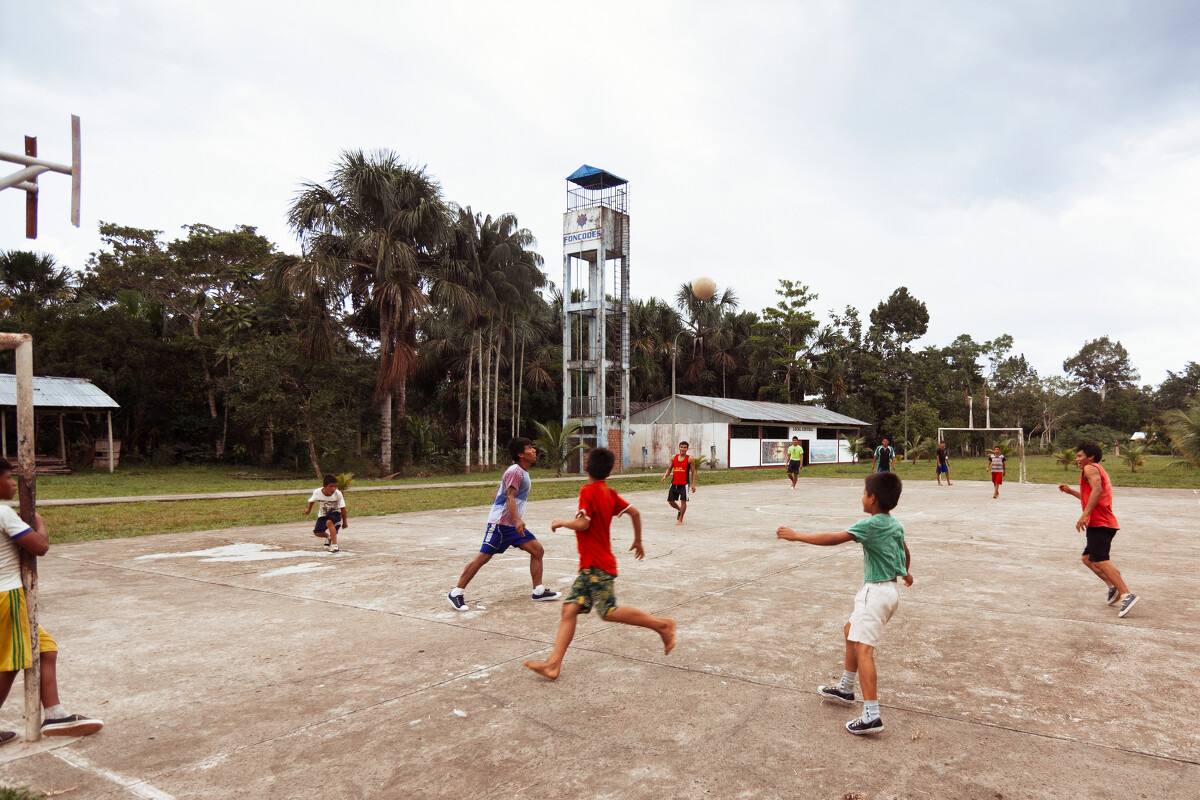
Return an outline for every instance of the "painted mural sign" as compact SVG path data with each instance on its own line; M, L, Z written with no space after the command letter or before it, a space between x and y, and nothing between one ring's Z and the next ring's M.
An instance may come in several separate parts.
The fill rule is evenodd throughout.
M602 234L601 227L601 207L592 207L570 211L564 213L564 229L563 244L576 244L600 238Z

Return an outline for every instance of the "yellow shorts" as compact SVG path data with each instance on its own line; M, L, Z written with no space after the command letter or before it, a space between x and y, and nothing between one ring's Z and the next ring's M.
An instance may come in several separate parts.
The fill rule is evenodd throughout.
M11 672L26 669L32 666L31 648L31 639L23 587L0 593L0 672ZM54 639L46 630L39 625L39 647L41 652L56 652L58 648Z

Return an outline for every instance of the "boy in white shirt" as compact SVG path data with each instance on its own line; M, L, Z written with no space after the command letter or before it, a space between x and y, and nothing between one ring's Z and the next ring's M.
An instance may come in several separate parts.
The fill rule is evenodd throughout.
M20 568L21 551L37 556L45 555L49 548L49 539L45 524L40 515L35 514L34 525L30 526L8 505L0 503L0 590L0 706L5 701L18 671L32 667L31 647L32 641ZM67 712L59 700L56 670L58 647L52 636L38 625L41 677L41 696L43 711L42 734L49 736L83 736L95 733L103 727L102 721ZM0 500L12 500L17 493L11 463L0 458ZM0 745L15 741L18 737L14 731L0 731Z
M308 501L305 516L311 513L314 505L319 505L319 514L313 531L314 535L325 539L324 547L331 553L341 552L338 543L338 530L348 527L348 514L343 494L337 487L337 478L330 473L323 476L323 486L314 490Z

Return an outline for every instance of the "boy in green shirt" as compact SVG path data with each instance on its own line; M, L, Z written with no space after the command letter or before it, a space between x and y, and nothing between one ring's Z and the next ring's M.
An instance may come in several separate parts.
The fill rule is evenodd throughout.
M789 479L793 490L796 489L798 476L803 463L804 449L801 445L801 441L798 436L793 436L791 445L787 451L788 456L787 473Z
M856 596L853 611L844 627L844 670L841 680L836 684L817 687L822 697L850 705L855 702L854 683L857 676L861 683L864 703L863 715L846 723L846 730L855 735L875 734L884 730L879 710L874 651L881 637L883 627L897 609L900 600L895 578L901 577L907 587L914 581L908 570L912 556L905 542L903 526L888 513L898 504L902 486L899 476L892 472L876 472L866 478L862 501L863 510L871 516L856 523L847 531L827 533L799 533L782 525L776 532L779 539L820 545L836 545L855 540L863 546L865 583Z

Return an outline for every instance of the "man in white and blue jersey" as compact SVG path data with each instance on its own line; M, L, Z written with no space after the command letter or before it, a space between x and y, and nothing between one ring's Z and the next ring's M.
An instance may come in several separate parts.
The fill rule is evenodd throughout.
M549 601L558 599L561 593L548 590L542 583L544 548L532 533L527 530L523 517L531 486L528 470L536 460L537 451L528 438L516 438L509 443L509 451L514 463L503 474L491 508L480 552L464 569L455 588L448 593L447 600L456 611L469 611L464 592L465 588L481 567L496 555L514 546L530 554L530 570L533 587L531 599L535 601Z

